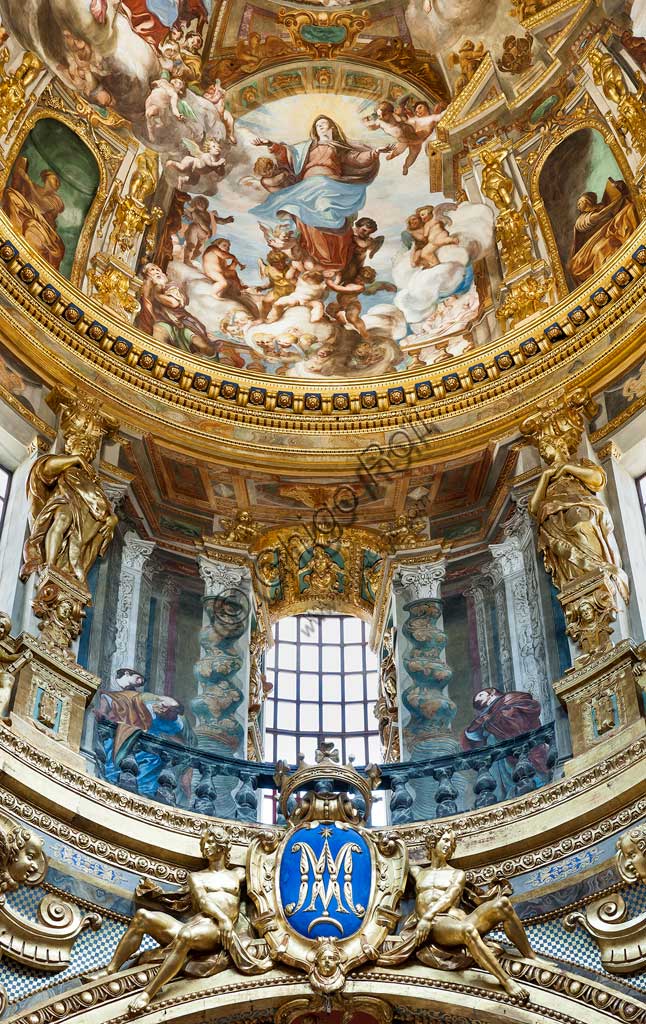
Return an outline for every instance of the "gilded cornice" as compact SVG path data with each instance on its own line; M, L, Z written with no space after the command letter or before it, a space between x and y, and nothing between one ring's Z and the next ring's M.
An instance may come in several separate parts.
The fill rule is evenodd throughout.
M379 992L381 998L402 1005L440 1009L455 1006L456 1002L466 999L478 1018L502 1013L508 1021L526 1021L528 1012L518 1001L484 982L481 972L466 971L458 979L454 973L419 967L407 967L395 973L379 968L370 968L355 972L346 997L350 1006L352 998ZM501 962L510 973L529 987L533 1016L538 1020L553 1020L562 1024L610 1020L646 1024L646 1005L634 996L616 992L598 981L545 964L501 955ZM291 970L275 970L261 977L241 979L228 971L210 979L175 985L145 1013L147 1020L153 1012L156 1019L194 1019L192 1009L217 1016L233 1003L245 1004L252 1000L280 1004L297 996L312 996L300 977ZM9 1024L50 1024L64 1020L83 1020L91 1011L93 1020L105 1024L125 1024L133 1018L122 1001L141 989L155 968L142 966L125 971L110 979L54 996L38 1008L9 1018Z
M41 369L52 383L93 375L95 390L129 424L178 440L188 449L203 448L218 431L219 457L234 464L243 453L270 453L275 465L293 465L294 456L305 455L315 437L335 437L334 445L317 445L316 460L327 468L356 463L361 436L367 438L412 423L414 458L454 450L457 439L462 451L479 449L489 438L511 433L539 393L546 394L560 386L554 379L577 359L577 369L569 379L595 389L630 363L639 349L642 339L646 227L644 223L598 278L501 339L470 354L476 365L464 358L392 376L348 382L280 379L232 370L222 379L215 364L171 350L112 318L111 313L74 289L30 253L20 256L17 245L0 245L0 285L20 319L4 307L0 313L11 347ZM263 433L262 443L231 437L235 423ZM272 442L277 434L302 438L302 446L290 444L289 457ZM27 259L39 274L28 285L20 278ZM164 406L182 410L184 424L180 426L163 412ZM288 395L291 408L281 408L280 392ZM581 358L596 345L586 367ZM69 364L55 350L70 351ZM340 440L342 434L354 442L351 447ZM616 330L622 324L626 330L622 338Z

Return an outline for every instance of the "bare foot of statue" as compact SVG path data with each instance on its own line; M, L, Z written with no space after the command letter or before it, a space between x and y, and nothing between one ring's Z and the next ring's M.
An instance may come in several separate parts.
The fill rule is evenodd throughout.
M529 992L523 986L511 979L508 979L504 986L507 993L510 996L521 1002L527 1002L529 998Z
M129 1014L133 1015L141 1012L147 1008L151 1001L151 996L145 991L143 991L129 1003L128 1010Z
M107 966L96 971L88 972L82 975L83 979L87 981L96 981L101 980L109 976L113 973Z

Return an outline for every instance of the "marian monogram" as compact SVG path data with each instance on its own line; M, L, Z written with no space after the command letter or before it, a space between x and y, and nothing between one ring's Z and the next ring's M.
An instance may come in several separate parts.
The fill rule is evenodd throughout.
M345 938L355 933L361 926L370 900L372 871L372 860L370 847L361 833L346 823L332 822L319 822L297 828L287 842L281 859L279 882L281 901L287 921L299 934L311 938L332 937Z

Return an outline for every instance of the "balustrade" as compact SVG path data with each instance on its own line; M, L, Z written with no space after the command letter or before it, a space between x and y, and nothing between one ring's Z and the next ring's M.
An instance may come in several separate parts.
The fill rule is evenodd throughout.
M166 804L210 816L223 816L218 808L234 806L234 819L245 821L258 821L258 792L275 789L274 766L268 763L244 761L140 734L134 737L121 757L113 758L115 725L100 721L95 732L94 758L98 775L121 788ZM557 758L554 722L508 741L476 750L419 761L381 765L381 782L375 797L386 801L390 823L398 825L420 820L415 810L415 788L430 778L435 782L433 819L482 808L510 798L526 795L552 781ZM456 774L460 780L459 789L455 783Z

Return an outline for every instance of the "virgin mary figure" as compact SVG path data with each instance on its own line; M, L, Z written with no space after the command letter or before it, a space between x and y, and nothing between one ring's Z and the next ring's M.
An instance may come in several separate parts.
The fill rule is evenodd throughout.
M310 256L328 270L342 270L349 261L353 246L352 219L365 204L367 187L375 178L379 169L379 154L391 150L390 146L375 149L364 144L349 141L340 127L328 116L318 115L313 122L308 140L294 146L259 138L254 140L255 145L268 147L276 162L272 174L262 180L271 195L249 211L262 222L276 224L290 215L299 229L302 244Z

